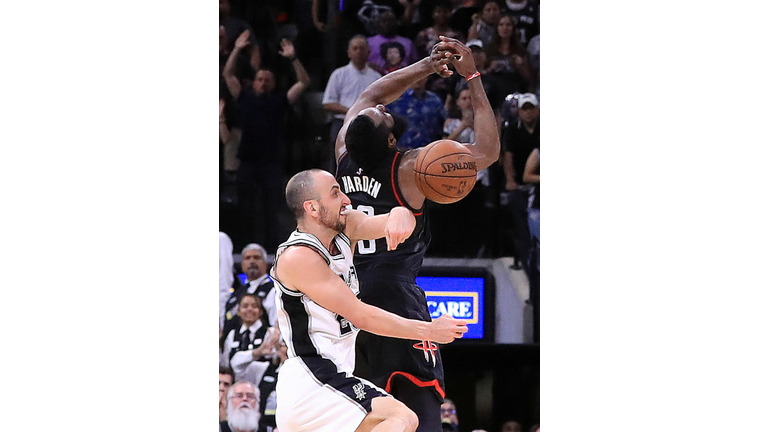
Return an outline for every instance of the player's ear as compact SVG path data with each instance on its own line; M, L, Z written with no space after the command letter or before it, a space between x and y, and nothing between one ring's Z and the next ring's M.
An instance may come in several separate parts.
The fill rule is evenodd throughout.
M318 215L318 210L316 207L314 200L306 200L308 201L304 201L303 206L306 213L307 214L315 216Z
M395 148L397 145L397 141L393 133L390 133L388 137L388 148Z

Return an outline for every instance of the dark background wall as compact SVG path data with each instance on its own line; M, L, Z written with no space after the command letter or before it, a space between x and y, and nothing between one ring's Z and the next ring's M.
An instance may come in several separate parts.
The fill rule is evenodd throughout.
M500 425L507 420L517 420L522 426L522 430L526 431L534 424L539 422L540 415L539 374L539 345L483 344L457 343L443 345L441 349L444 364L447 396L456 404L460 424L459 431L466 432L479 428L492 432L500 432Z

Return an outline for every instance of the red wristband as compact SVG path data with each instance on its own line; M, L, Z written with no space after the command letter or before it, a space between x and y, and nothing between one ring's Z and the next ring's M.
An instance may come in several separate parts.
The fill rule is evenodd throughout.
M466 77L466 80L467 82L477 77L481 76L482 75L478 72L476 72Z

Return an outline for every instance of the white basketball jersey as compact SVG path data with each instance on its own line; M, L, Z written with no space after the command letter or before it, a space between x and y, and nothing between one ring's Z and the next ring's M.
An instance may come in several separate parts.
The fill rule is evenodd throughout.
M288 358L315 356L319 356L332 362L337 366L337 371L352 374L355 362L355 341L358 331L349 321L339 315L320 306L303 293L289 289L276 278L272 276L277 290L276 301L280 331L288 349ZM297 245L310 247L318 252L331 268L350 288L354 296L359 294L359 285L353 262L353 254L350 247L350 241L345 234L340 233L333 239L339 251L336 255L331 255L316 237L296 230L291 235L288 240L280 245L277 251L272 273L275 273L278 258L288 247ZM309 271L305 267L302 271Z

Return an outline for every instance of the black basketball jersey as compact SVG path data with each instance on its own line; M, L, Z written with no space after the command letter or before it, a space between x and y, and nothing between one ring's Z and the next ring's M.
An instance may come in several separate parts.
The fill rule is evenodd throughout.
M393 251L388 251L386 240L382 238L374 240L358 242L355 253L354 262L360 281L362 274L381 272L384 277L402 276L406 278L416 278L418 271L421 267L424 254L430 243L430 231L425 210L426 202L421 209L413 209L401 195L398 178L398 170L403 153L397 152L388 157L375 168L370 171L363 170L351 159L349 154L345 155L338 165L336 178L342 190L350 198L352 207L371 216L388 213L393 207L403 206L412 211L416 218L416 227L411 236Z

